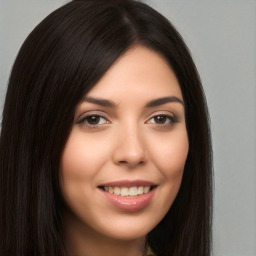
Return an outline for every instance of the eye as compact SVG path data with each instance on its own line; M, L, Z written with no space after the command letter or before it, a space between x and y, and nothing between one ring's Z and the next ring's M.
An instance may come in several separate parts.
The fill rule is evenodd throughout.
M105 117L98 115L91 115L87 116L78 121L79 124L85 124L91 126L95 126L102 125L108 123L108 121Z
M158 114L160 115L156 115L149 119L148 123L160 125L172 125L176 122L177 122L176 118L174 116L163 114Z

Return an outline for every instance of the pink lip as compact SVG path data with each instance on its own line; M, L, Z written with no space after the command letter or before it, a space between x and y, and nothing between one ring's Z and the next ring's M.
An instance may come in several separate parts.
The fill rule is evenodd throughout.
M156 189L156 188L151 189L148 193L132 197L124 197L110 193L101 189L100 190L104 195L113 205L122 210L129 211L133 212L141 210L150 204L150 203L154 196ZM135 186L157 186L154 183L146 181L141 181L137 180L135 181L119 181L106 183L101 186L112 186L110 187L119 186L119 187L124 186L128 187Z
M99 186L100 187L108 186L115 187L115 186L119 187L124 186L128 187L137 186L155 186L158 184L149 181L143 180L123 180L119 181L114 181L105 183Z

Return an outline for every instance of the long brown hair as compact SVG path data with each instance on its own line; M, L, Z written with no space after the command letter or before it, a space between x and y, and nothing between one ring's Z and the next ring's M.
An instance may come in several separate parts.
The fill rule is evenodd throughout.
M21 48L13 67L10 78L3 113L0 147L0 202L1 210L0 255L25 256L31 255L40 256L56 256L65 255L65 249L61 237L61 225L62 207L58 176L60 158L72 126L75 108L82 98L97 82L121 55L133 46L139 44L151 48L164 56L174 71L179 82L185 104L186 123L190 146L180 190L170 210L158 226L148 234L148 241L160 256L209 256L211 249L212 189L212 156L208 114L205 98L198 73L188 50L180 35L169 21L146 4L131 0L75 0L56 10L40 23L27 38Z

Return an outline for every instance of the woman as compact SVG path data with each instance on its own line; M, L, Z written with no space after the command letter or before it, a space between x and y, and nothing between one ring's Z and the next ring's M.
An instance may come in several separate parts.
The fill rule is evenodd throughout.
M36 27L23 44L13 67L9 83L3 114L0 148L1 176L1 255L91 255L149 255L151 250L154 255L162 256L210 255L211 239L211 146L206 103L198 74L188 50L179 34L165 18L148 6L136 1L122 0L77 0L69 3L52 13Z

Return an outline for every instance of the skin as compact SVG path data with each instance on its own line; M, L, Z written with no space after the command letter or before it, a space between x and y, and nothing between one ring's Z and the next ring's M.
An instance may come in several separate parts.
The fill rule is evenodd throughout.
M172 204L179 190L189 147L185 119L183 100L179 84L174 73L164 58L156 52L142 46L135 46L120 57L96 85L89 92L77 107L73 127L63 153L61 161L60 183L63 196L67 206L64 216L64 238L70 255L89 256L121 256L142 256L144 248L145 237L161 220L165 216ZM153 198L145 208L137 211L127 211L120 209L114 205L103 195L102 191L98 186L108 182L124 180L137 180L137 179L149 181L157 184ZM182 102L168 102L155 106L147 107L149 102L164 97L175 97ZM95 103L89 102L88 98L110 100L115 106L103 106ZM92 121L95 115L102 116L96 120L96 126Z

